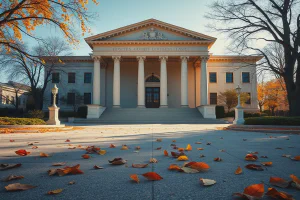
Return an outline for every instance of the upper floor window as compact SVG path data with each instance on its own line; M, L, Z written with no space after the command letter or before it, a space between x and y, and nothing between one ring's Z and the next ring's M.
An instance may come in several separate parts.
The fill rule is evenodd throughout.
M209 79L210 83L217 83L217 73L215 72L210 72L209 75Z
M84 73L84 83L91 83L92 79L92 73Z
M212 105L217 104L217 93L210 93L210 104Z
M245 83L250 83L250 73L248 72L242 72L242 82Z
M59 83L60 79L59 81L59 73L52 73L52 83Z
M75 83L75 73L68 73L68 83Z
M226 83L233 83L233 73L231 72L226 72Z
M68 105L72 105L75 104L75 93L68 93L67 96L67 103Z
M246 104L251 104L251 93L247 93L249 98L247 100L245 103Z
M84 104L91 104L91 93L84 93Z

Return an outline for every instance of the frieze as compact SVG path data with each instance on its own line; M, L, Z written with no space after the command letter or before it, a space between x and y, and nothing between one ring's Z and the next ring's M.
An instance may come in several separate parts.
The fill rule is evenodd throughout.
M113 50L111 51L116 52L177 52L188 51L192 51L192 49L185 47L115 47L111 49Z

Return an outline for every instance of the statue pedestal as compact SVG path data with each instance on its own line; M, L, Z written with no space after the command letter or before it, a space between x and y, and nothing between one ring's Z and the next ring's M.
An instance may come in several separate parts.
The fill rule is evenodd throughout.
M59 112L59 107L58 107L50 106L52 107L48 107L49 111L49 119L46 123L49 125L60 125L60 122L58 118Z
M235 121L234 119L233 124L240 125L244 124L244 110L243 108L238 106L238 107L235 108Z

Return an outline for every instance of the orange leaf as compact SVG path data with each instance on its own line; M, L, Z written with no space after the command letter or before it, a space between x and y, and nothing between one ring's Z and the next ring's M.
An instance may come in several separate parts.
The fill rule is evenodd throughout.
M78 164L72 167L67 166L62 169L57 169L57 172L59 176L63 176L69 174L75 175L78 174L84 174L82 173L84 172L79 169L80 168L80 164Z
M223 160L219 157L213 159L215 160L213 161L220 162Z
M300 184L300 179L299 179L294 175L293 174L289 176L291 177L291 178L295 183Z
M64 189L57 189L55 190L50 191L46 194L52 195L61 193L63 190Z
M180 156L185 155L183 152L177 152L179 153L175 152L171 152L171 155L176 158Z
M255 185L251 185L245 188L243 193L234 193L233 195L245 198L250 200L255 199L261 199L263 197L264 191L264 184L253 184Z
M163 179L160 175L155 172L148 172L144 174L142 174L142 175L149 180L151 180L155 181Z
M167 150L164 150L164 155L167 156L168 156L168 154Z
M70 140L68 139L64 142L70 142Z
M171 164L168 169L168 170L172 170L181 171L181 169L178 165L174 164Z
M23 176L9 175L8 177L3 180L3 181L7 182L13 180L23 179L25 177Z
M148 166L148 164L132 164L132 167L135 168L144 168Z
M185 150L187 151L191 151L192 150L192 146L189 144L188 144Z
M30 154L30 152L25 151L27 150L21 149L16 151L15 152L15 153L21 156L26 156Z
M270 177L270 181L269 179L270 184L283 188L287 188L290 184L289 182L279 177Z
M139 179L137 174L133 174L129 176L131 177L130 178L136 182L139 183Z
M85 155L80 156L85 159L89 159L91 157L87 154L83 154Z
M272 166L272 162L262 162L261 164L265 166Z
M204 148L197 148L197 150L204 150Z
M109 148L115 148L116 146L114 144L110 144Z
M290 159L297 161L300 161L300 155L299 155L297 156L296 156Z
M204 162L190 162L186 164L185 167L191 167L189 168L195 169L201 172L202 171L206 171L210 168L209 165Z
M253 154L247 154L245 158L245 160L250 161L255 161L259 158L255 155Z
M267 191L266 195L271 197L275 199L286 200L293 200L293 196L289 194L284 192L280 192L278 191L274 188L268 188L268 193Z
M128 150L128 149L127 145L122 145L121 151L122 150Z
M185 155L181 156L180 156L176 159L179 161L187 161L188 159L189 158Z
M178 148L178 151L184 151L184 148Z
M49 155L45 153L41 152L40 153L40 157L49 157Z
M242 169L239 165L235 172L236 175L238 175L242 173Z
M264 171L264 169L259 165L251 164L247 164L249 165L244 166L248 169L260 171Z

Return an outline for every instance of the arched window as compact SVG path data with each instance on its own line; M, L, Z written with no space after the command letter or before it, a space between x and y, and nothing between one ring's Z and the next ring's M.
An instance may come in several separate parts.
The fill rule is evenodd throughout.
M153 72L152 75L147 78L146 81L147 82L160 82L160 79L156 76L155 76Z

